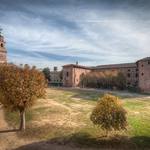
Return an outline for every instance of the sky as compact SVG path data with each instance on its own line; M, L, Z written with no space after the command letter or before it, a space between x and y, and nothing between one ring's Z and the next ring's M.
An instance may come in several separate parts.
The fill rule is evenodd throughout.
M6 44L7 58L7 62L12 62L18 65L21 64L28 64L31 66L35 65L38 68L44 68L49 67L52 72L54 66L58 66L58 69L61 70L63 65L70 64L74 64L78 61L79 65L89 66L93 66L109 64L128 63L135 62L140 59L150 56L150 0L0 0L0 26L3 30L2 31Z

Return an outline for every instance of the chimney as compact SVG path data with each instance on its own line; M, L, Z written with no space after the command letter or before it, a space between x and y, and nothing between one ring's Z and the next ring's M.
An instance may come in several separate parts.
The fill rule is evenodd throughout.
M76 65L78 65L78 62L76 62Z
M54 71L58 72L56 71L58 71L58 67L54 67Z

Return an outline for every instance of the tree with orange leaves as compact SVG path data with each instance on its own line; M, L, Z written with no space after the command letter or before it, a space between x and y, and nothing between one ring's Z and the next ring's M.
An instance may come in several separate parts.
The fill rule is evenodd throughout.
M19 111L20 113L21 121L20 130L26 129L25 128L25 111L33 106L39 98L45 98L46 94L45 88L47 84L48 81L46 80L44 75L43 72L38 71L34 65L31 69L28 64L25 64L23 69L22 65L20 65L20 67L15 65L11 63L8 64L0 64L0 104L3 105L4 109L6 109L12 112L16 112Z

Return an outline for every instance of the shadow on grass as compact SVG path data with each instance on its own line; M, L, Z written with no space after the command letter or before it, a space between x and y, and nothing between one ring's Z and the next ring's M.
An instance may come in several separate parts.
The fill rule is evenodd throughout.
M8 130L0 131L0 133L4 133L13 132L21 131L18 129L14 129L16 130Z
M55 88L55 90L61 91L65 92L62 94L67 95L71 96L70 97L70 98L75 99L79 99L84 100L93 101L97 102L97 99L103 97L103 94L101 93L90 91L84 90L84 91L78 88L77 89L73 88L72 89L67 87L61 87L59 88ZM50 86L49 88L51 88Z
M63 147L59 148L62 150L65 146L69 146L70 148L68 149L71 149L71 147L82 148L93 148L110 149L114 149L125 150L129 149L138 150L150 149L150 137L144 136L138 136L130 138L129 138L126 136L118 135L118 134L108 137L104 137L92 138L89 134L80 132L65 136L67 137L63 137L55 138L45 141L47 142L42 142L32 143L28 145L20 147L14 150L21 150L34 149L39 150L37 149L42 149L43 144L45 144L47 148L47 149L45 147L44 150L47 150L51 148L52 145L56 144L60 146L60 145ZM58 147L57 150L59 150L59 149ZM66 150L66 148L64 149Z
M72 87L74 88L70 87L55 87L47 86L47 88L55 88L57 90L62 90L69 91L74 92L72 91L76 92L80 92L93 93L97 93L102 94L106 92L107 93L112 95L121 97L122 98L143 98L148 97L149 99L150 95L150 94L146 93L136 93L135 91L135 93L127 91L128 90L115 90L115 91L110 89L106 89L94 88L76 88Z
M81 92L79 93L74 95L69 98L74 98L72 99L76 98L88 101L93 101L97 102L98 100L98 98L102 98L103 96L103 94L97 94L85 93Z

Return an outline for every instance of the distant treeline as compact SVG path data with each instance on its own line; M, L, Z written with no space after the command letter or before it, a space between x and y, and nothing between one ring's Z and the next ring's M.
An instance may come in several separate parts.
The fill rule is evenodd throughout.
M89 87L106 88L111 88L116 87L118 89L125 89L123 88L127 85L128 79L124 73L122 72L112 71L114 72L106 71L104 73L102 72L95 72L87 73L86 75L82 74L81 73L80 80L80 86Z

